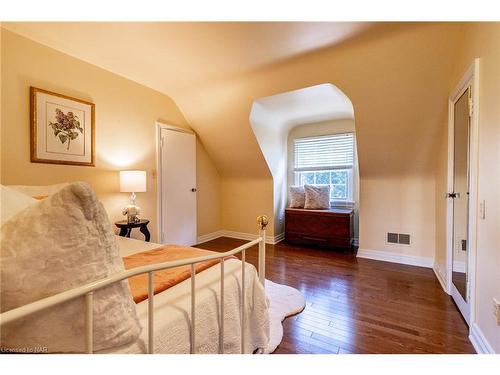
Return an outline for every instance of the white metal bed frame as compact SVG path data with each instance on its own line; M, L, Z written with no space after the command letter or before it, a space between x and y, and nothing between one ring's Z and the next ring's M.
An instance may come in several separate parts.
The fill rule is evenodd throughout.
M259 237L256 239L227 252L193 258L189 259L152 264L134 268L112 275L100 280L24 305L0 314L0 326L7 324L42 310L85 295L85 343L86 353L93 354L93 293L97 290L137 275L148 273L148 343L147 347L149 355L154 353L154 272L186 265L191 265L191 314L190 337L190 353L195 354L196 280L195 264L212 260L219 259L221 271L220 282L220 311L219 334L219 353L223 355L224 335L224 258L241 253L241 291L240 296L241 324L241 353L244 353L245 335L245 312L244 308L245 294L245 271L246 263L245 258L246 250L255 245L259 245L258 260L258 274L260 283L265 286L265 252L266 230L268 219L264 214L256 218L259 226Z

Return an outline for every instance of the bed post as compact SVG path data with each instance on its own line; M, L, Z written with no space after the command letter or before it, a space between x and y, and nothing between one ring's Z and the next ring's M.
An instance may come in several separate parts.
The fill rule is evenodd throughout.
M259 226L259 236L263 239L259 244L259 254L258 269L259 279L262 285L265 286L265 260L266 256L265 252L266 236L266 227L268 224L268 219L266 215L262 215L257 217L257 222Z

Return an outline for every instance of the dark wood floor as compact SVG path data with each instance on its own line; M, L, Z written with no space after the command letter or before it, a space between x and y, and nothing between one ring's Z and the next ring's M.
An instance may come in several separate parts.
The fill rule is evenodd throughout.
M274 246L267 244L266 277L270 280L297 288L304 294L307 304L303 312L284 320L284 339L275 353L475 353L468 339L468 328L450 297L444 292L431 269L356 258L353 253L291 246L282 242ZM226 251L245 242L237 239L220 238L197 246L208 250ZM255 265L257 260L257 247L247 252L247 260Z

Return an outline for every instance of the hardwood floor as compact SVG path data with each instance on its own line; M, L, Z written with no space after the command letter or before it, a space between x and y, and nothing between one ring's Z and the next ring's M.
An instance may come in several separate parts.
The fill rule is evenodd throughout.
M357 258L353 253L324 249L293 247L282 242L276 245L267 245L266 276L270 280L297 288L304 294L307 304L302 312L285 320L283 341L274 353L475 353L468 339L468 328L451 298L443 290L431 269ZM228 238L219 238L197 246L208 250L225 251L240 245L246 241ZM256 265L257 260L257 248L247 251L246 260Z

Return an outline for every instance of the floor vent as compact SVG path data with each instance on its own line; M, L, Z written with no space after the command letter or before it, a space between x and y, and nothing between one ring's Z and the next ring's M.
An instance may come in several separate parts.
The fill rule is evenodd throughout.
M390 243L398 243L398 234L396 233L389 233L391 232L387 233L387 242Z
M410 245L410 235L408 234L394 233L388 232L387 235L387 243L397 244Z
M399 238L398 241L400 244L409 245L410 245L410 235L408 234L399 234Z

